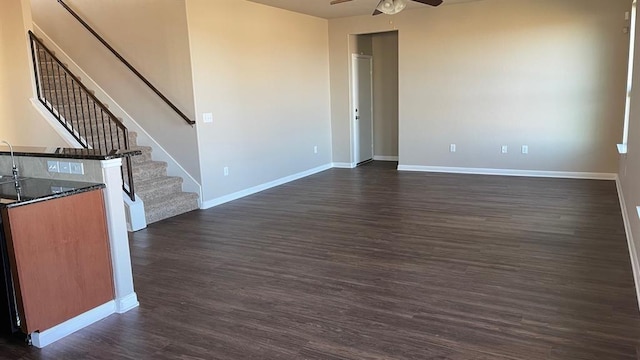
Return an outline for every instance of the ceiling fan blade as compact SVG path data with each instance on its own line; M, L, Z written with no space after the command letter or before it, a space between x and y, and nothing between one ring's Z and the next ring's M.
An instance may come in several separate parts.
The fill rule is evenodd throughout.
M382 14L383 13L379 10L378 9L380 6L384 1L385 0L380 0L373 13L372 16L374 16Z
M334 0L330 2L330 5L334 5L346 2L354 1L352 0Z
M438 6L442 4L443 2L443 0L413 0L413 1L428 5L434 6Z

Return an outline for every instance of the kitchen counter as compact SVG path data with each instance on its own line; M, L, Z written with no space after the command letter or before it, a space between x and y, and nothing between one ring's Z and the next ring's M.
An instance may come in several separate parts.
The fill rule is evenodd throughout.
M20 178L17 186L10 176L5 175L0 177L0 207L11 208L39 202L63 197L93 190L105 188L105 184L97 183L84 182L65 180L46 179L36 178Z

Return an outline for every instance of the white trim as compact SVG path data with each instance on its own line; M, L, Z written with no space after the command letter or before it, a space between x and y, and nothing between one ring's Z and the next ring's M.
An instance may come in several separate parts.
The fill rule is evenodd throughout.
M71 147L77 148L81 146L79 144L77 141L71 134L51 113L42 103L34 98L30 99L32 105L41 115L49 124L64 141Z
M77 316L42 332L35 332L31 334L32 345L38 348L42 348L55 342L71 334L96 322L103 319L112 314L115 313L116 307L115 301L112 300L106 303Z
M135 201L132 201L128 194L123 191L123 199L125 207L125 212L127 223L127 230L131 232L138 231L147 227L144 207L144 203L140 197L135 193Z
M107 223L110 245L113 281L115 294L115 300L117 305L122 306L121 310L126 307L122 304L126 304L136 296L134 288L130 250L127 228L124 202L122 192L122 188L121 165L122 159L117 158L110 160L104 160L100 161L103 177L103 181L106 186L104 193L105 208L107 217ZM134 306L129 306L129 309L138 305Z
M114 300L116 307L115 311L120 314L127 312L139 306L139 302L136 293L134 292L122 298Z
M309 176L332 168L332 164L327 164L301 172L266 183L259 185L224 196L203 202L201 209L208 209L222 204L248 196L274 187Z
M123 121L129 130L135 131L142 142L137 144L151 146L154 152L154 156L157 160L168 162L167 172L170 175L183 177L183 190L190 192L195 192L199 194L198 202L201 202L202 196L202 188L199 182L192 176L143 128L102 88L67 54L39 27L34 23L34 28L46 41L53 48L58 58L64 58L64 62L74 71L76 76L80 77L84 85L94 90L99 97L116 110L111 112L117 112L123 115Z
M193 99L194 113L196 123L194 126L196 130L196 144L198 151L198 166L200 170L200 175L199 184L203 184L205 183L203 178L202 171L205 167L202 154L207 151L203 152L202 144L206 143L202 139L202 133L200 127L201 122L200 121L202 112L199 111L198 100L196 85L196 75L194 71L195 67L194 57L190 55L191 81L191 87ZM185 2L185 8L187 27L187 36L189 49L193 49L192 31L189 13L190 15L189 6L189 2ZM199 191L200 196L198 200L199 205L202 209L204 198L204 193L201 186Z
M624 144L617 144L617 147L619 154L627 154L627 152L628 148L626 143L622 143Z
M371 121L372 128L371 133L371 153L373 156L374 150L374 118L373 77L373 57L374 56L354 53L351 56L351 63L350 68L351 74L350 78L351 84L350 107L351 111L350 119L351 137L351 149L352 153L351 160L355 163L360 162L360 139L359 122L355 119L357 115L355 107L356 90L360 92L359 83L358 72L354 71L357 60L362 59L369 61L370 75L370 85L371 99L370 103Z
M347 163L339 162L335 162L331 164L333 168L342 168L351 169L357 167L357 163Z
M638 256L632 234L630 220L625 201L620 179L616 176L616 184L625 230L631 262L634 281L639 309L640 309L640 263L638 259ZM638 214L640 217L640 209L637 208L639 212Z
M505 169L475 168L451 167L426 166L408 165L399 165L397 169L401 171L433 172L438 173L472 174L485 175L511 176L530 177L568 178L584 179L607 180L615 180L618 174L610 173L573 172L549 171L525 170Z
M399 161L399 157L397 156L390 156L378 155L374 155L373 160L376 161Z

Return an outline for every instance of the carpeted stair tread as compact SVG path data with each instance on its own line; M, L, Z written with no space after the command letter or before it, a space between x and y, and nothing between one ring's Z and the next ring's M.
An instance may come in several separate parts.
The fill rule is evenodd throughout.
M136 187L135 190L138 195L145 203L159 197L165 197L172 194L181 192L183 179L181 177L163 176L134 183Z

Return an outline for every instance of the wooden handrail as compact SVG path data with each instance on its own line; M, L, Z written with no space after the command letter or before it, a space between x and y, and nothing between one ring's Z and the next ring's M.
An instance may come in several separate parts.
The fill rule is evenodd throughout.
M154 92L159 97L183 119L190 125L194 125L197 123L190 119L179 109L136 69L90 26L72 9L62 0L56 0L79 22L101 43L132 72Z

